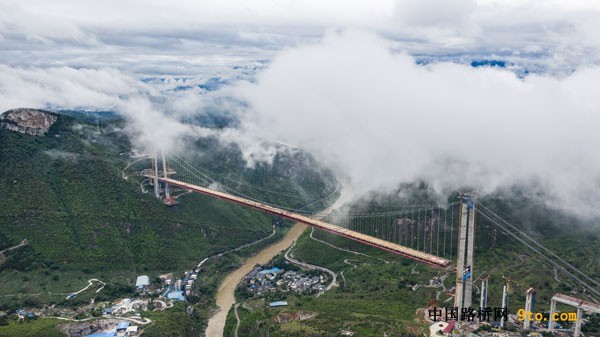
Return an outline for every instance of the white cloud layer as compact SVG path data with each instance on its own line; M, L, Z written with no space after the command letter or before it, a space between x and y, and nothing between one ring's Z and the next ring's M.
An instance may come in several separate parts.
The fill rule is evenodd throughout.
M579 66L599 62L600 36L600 5L595 1L549 0L512 1L508 0L419 0L299 1L287 0L281 1L259 0L250 2L238 0L212 1L173 0L167 3L157 0L137 1L94 0L88 1L58 0L54 1L30 0L7 0L0 3L0 63L15 65L113 67L142 74L195 74L211 72L211 66L235 65L249 60L267 59L283 48L316 41L329 29L362 29L376 32L397 42L397 48L419 55L448 55L456 59L492 56L519 62L534 59L548 68L567 72Z
M429 179L440 189L472 184L484 192L519 181L540 183L554 204L564 208L592 213L600 198L598 178L600 162L594 151L600 144L595 128L599 123L599 96L595 91L600 78L600 3L581 0L437 0L281 1L259 0L191 1L183 0L77 1L7 0L0 2L0 111L17 107L115 109L128 118L139 143L168 147L183 135L194 131L178 122L180 117L193 118L209 109L239 110L222 96L243 97L253 108L244 118L247 135L225 132L224 139L240 138L245 155L252 160L269 160L273 149L252 145L253 136L308 147L346 170L361 190L418 178ZM509 71L465 66L476 59L505 60L510 66L537 73L519 78ZM252 81L258 71L258 83L210 93L200 85L213 77L232 83L240 79ZM414 60L424 61L427 65L416 65Z
M182 136L193 134L193 128L179 122L177 117L186 111L174 110L174 114L166 114L165 105L154 102L159 92L156 88L145 84L134 78L115 69L77 69L68 67L46 68L22 68L0 65L0 113L10 109L20 107L41 108L82 109L117 111L129 121L129 129L137 146L148 150L156 149L170 149L180 142Z
M341 166L349 175L359 191L395 186L397 182L425 179L441 190L454 189L464 186L474 186L484 193L517 183L538 183L547 195L549 202L565 209L581 211L588 215L600 215L596 206L600 201L600 158L596 155L600 144L600 96L594 91L600 79L600 66L581 69L563 79L547 76L530 76L522 80L510 71L446 63L418 66L410 55L390 53L390 42L361 31L329 35L321 44L288 50L275 58L269 68L259 74L256 83L241 86L238 91L251 105L252 113L246 116L245 127L249 133L307 148L317 153L323 159Z
M70 108L84 108L88 107L111 110L115 108L120 102L122 97L149 89L133 77L127 76L114 69L77 69L69 67L58 67L46 68L30 67L26 68L9 66L0 64L0 112L17 107L38 107L56 106Z

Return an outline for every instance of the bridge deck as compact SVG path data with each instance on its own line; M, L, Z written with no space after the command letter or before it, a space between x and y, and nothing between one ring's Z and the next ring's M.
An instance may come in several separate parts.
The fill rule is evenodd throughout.
M159 181L183 188L189 190L215 197L249 207L318 228L346 238L366 244L386 251L400 255L437 268L447 268L451 263L450 261L439 257L370 236L342 227L285 210L248 199L239 197L226 193L186 183L176 180L168 178L159 178Z
M553 301L555 301L576 307L579 307L589 312L600 313L600 304L595 303L583 300L566 295L558 293L556 293L552 298Z

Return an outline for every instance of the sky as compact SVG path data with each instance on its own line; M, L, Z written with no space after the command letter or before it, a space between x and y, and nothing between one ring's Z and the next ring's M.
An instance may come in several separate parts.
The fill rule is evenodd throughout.
M274 149L255 145L258 138L308 149L320 159L349 176L358 194L374 189L393 188L397 183L424 178L441 192L469 185L486 194L515 183L533 185L550 205L589 216L600 216L600 210L594 209L600 200L600 161L596 154L600 139L595 129L600 117L600 96L595 91L600 80L600 1L566 0L443 0L319 1L315 0L199 1L184 0L160 1L77 1L5 0L0 3L0 111L18 107L65 109L114 110L122 114L139 144L157 143L168 148L183 134L198 132L179 120L217 111L238 116L241 127L221 132L222 140L239 142L248 158L270 159ZM499 60L505 67L472 67L472 62Z
M110 67L137 74L190 75L223 72L231 65L241 65L251 60L269 59L282 48L316 42L330 30L361 29L374 32L395 41L395 48L416 55L429 55L449 57L496 56L523 62L532 58L544 66L564 70L576 65L596 63L599 59L595 52L600 45L598 14L600 2L576 0L521 0L517 1L469 0L355 0L351 1L287 0L258 0L250 2L238 0L210 1L175 0L167 2L155 0L130 1L3 0L0 5L0 62L15 66L30 66Z

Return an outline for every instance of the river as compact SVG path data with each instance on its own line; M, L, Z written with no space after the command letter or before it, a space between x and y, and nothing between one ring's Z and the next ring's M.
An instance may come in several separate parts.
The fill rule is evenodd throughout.
M256 264L265 264L271 260L277 254L291 246L293 242L299 238L308 226L301 223L296 223L287 233L284 238L273 244L268 246L253 256L247 259L243 265L226 276L220 285L216 298L216 302L219 310L214 316L209 319L207 328L205 333L206 337L222 337L226 321L227 313L235 302L235 297L234 295L236 286L240 283L244 276L250 272ZM352 199L352 194L347 183L342 183L342 189L339 197L335 203L320 213L327 214Z

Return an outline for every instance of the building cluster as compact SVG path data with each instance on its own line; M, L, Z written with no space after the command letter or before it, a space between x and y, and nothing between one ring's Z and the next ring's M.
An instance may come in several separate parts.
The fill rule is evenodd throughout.
M105 315L109 315L120 316L140 312L146 311L148 307L149 300L144 298L125 298L123 299L118 299L114 301L112 306L108 306L103 308L102 313Z
M294 271L288 271L275 267L266 269L258 264L242 281L242 285L248 293L258 296L261 296L271 292L291 292L301 294L309 294L321 292L325 289L326 278L324 275L316 276L310 276Z
M68 335L77 337L84 336L103 337L126 336L137 336L137 326L130 326L127 321L116 324L120 320L130 320L134 321L142 316L142 312L149 310L161 310L173 307L175 301L186 301L187 297L194 294L194 286L200 271L201 263L194 269L183 273L180 277L176 277L171 273L159 275L160 281L151 282L151 278L147 275L139 275L135 280L136 293L133 297L115 299L111 302L94 302L74 308L59 307L54 305L35 310L31 309L21 308L15 311L18 321L33 319L40 317L54 317L75 319L88 318L93 318L80 325L75 321L65 328ZM9 317L6 312L0 311L0 317Z
M18 309L16 312L18 316L18 320L24 320L25 318L32 319L36 318L37 316L33 311L29 311L29 312L23 309Z
M198 266L193 270L189 271L185 271L182 278L174 278L172 273L161 275L159 276L164 286L160 291L160 295L166 299L177 301L185 301L187 296L193 295L193 288L196 281L198 277L200 270L200 266Z
M142 295L153 295L158 296L158 299L150 300L147 296L143 296L132 298L119 299L115 300L112 306L103 307L102 313L105 315L119 316L148 310L149 304L152 303L153 307L159 309L163 309L171 307L173 301L186 301L186 296L192 294L194 284L198 277L199 267L192 271L185 271L181 279L174 277L172 272L164 275L158 275L161 280L160 284L151 284L149 276L145 275L141 275L137 277L135 285L137 292Z
M59 307L55 305L50 306L46 306L42 308L20 308L15 311L16 317L18 321L21 321L35 319L42 317L64 317L73 318L79 314L85 311L85 308L75 308L77 309L63 307ZM8 317L11 312L0 311L0 317L4 316Z
M159 286L153 287L150 286L149 277L145 275L138 276L136 282L136 288L139 293L144 294L149 294L158 295L164 299L176 301L185 301L187 296L191 295L193 292L193 287L198 277L200 269L199 265L196 269L184 272L181 278L174 277L173 273L164 274L158 276L161 281Z
M143 330L138 330L138 325L132 325L129 321L113 319L100 319L96 320L92 320L77 322L73 322L60 329L70 337L134 337L143 334Z
M87 335L87 337L129 337L138 336L138 326L134 326L130 325L130 322L126 321L122 321L117 324L117 326L108 330L101 331L99 332L97 331L92 334Z

